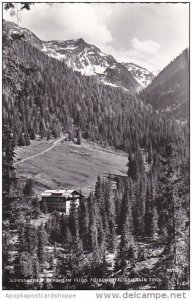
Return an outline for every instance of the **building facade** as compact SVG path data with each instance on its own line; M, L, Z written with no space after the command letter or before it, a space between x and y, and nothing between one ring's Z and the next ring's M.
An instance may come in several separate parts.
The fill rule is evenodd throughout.
M52 212L57 211L63 212L67 215L69 215L70 211L70 208L72 201L75 202L75 203L78 208L80 198L83 196L79 191L75 190L71 190L65 189L67 190L47 190L42 193L41 194L41 201L43 201L46 203L48 212Z

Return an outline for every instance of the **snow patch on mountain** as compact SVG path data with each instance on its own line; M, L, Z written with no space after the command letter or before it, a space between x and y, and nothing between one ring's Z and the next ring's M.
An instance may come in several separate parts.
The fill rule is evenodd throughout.
M75 71L77 71L86 76L93 76L100 82L115 87L119 87L132 93L135 93L146 87L151 81L154 76L151 72L139 66L132 63L118 63L113 56L103 53L100 49L93 45L86 43L82 38L64 41L59 40L47 41L42 41L30 31L15 24L4 20L9 31L9 34L17 33L24 34L24 39L47 55L58 60L65 62L67 66Z
M107 82L103 80L100 80L103 84L108 85L114 87L118 87L118 85L110 83L111 82Z
M154 77L154 74L146 69L133 63L123 63L127 68L133 75L134 77L140 85L141 86L140 89L142 89L148 86L151 82Z

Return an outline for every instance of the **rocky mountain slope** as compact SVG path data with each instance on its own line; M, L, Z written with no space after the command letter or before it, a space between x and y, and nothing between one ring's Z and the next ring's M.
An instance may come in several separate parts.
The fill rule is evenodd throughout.
M149 86L140 93L140 96L142 100L150 104L156 109L160 112L180 120L184 121L189 118L189 54L188 49L186 49L165 68L157 75Z
M87 43L81 38L76 40L60 41L42 41L29 30L23 28L11 22L4 21L4 26L10 35L19 34L28 42L49 56L65 62L67 66L80 73L87 76L93 76L101 83L115 87L120 87L127 91L134 93L139 91L148 85L154 77L154 75L146 69L132 63L118 63L113 56L103 53L100 49L93 45Z
M60 60L64 60L68 66L74 70L81 72L82 75L95 76L102 83L116 87L122 87L127 90L136 91L141 89L147 86L151 81L154 77L152 73L141 67L132 63L120 63L115 60L113 56L103 53L100 49L93 45L88 44L81 38L76 40L62 41L52 41L43 43L44 47L42 50L50 56Z
M137 65L138 64L130 63L123 63L127 68L129 72L131 72L134 77L141 86L141 90L142 89L148 86L152 81L155 76L154 72L152 73L150 72L146 69Z

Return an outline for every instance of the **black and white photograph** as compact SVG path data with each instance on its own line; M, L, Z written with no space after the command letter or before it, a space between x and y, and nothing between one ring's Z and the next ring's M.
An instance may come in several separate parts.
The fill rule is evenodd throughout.
M190 2L134 2L2 2L2 240L2 290L10 290L72 291L88 290L161 290L190 290L190 130L189 126L190 116L190 52L189 48L190 20Z

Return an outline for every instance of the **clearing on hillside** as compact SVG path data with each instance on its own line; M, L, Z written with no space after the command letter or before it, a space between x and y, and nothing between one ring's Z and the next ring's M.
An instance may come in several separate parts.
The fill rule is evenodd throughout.
M60 141L48 151L43 151L52 146L53 141L47 141L44 140L40 141L32 141L31 145L26 147L21 147L16 149L16 162L20 162L15 164L18 175L25 178L33 178L35 193L38 194L43 190L49 188L49 189L62 188L72 188L81 189L86 196L92 188L93 189L96 181L97 175L106 176L110 173L112 175L118 175L125 176L126 174L127 155L125 152L106 149L92 143L85 142L81 145L77 145L72 142L65 141L63 142ZM30 159L22 161L24 159L28 157L35 156ZM43 152L42 154L38 155L36 154Z

